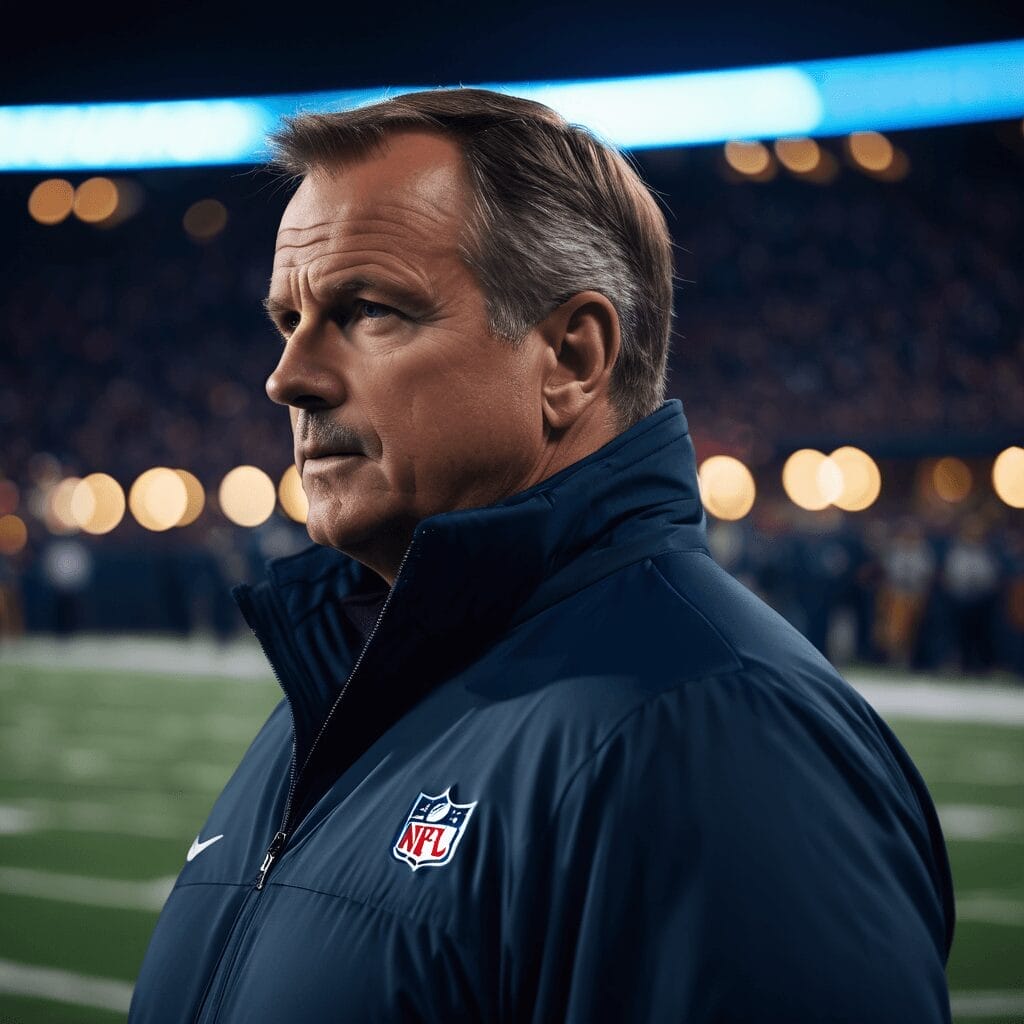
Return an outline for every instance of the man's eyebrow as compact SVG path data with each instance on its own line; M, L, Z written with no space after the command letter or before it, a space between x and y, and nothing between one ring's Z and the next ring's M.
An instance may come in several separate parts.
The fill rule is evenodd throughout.
M381 278L370 275L361 275L328 284L323 290L328 305L361 291L367 290L376 292L389 297L397 301L419 307L425 305L425 298L417 289ZM268 295L262 302L263 309L270 315L293 310L293 305L288 302L283 302Z

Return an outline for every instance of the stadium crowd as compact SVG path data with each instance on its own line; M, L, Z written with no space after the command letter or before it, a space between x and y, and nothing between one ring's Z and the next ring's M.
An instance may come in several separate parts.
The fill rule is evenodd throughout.
M898 460L953 451L992 457L999 442L1024 426L1024 334L1018 245L1024 223L1019 155L883 184L848 170L831 186L794 181L730 184L715 176L709 154L641 158L643 173L665 197L677 250L678 287L668 394L683 400L700 458L723 451L744 460L758 478L777 475L782 458L797 447L854 444L895 461L879 503L863 513L804 512L767 488L744 521L711 523L715 556L836 659L981 673L1000 665L1024 676L1024 522L980 487L958 505L925 504ZM259 305L268 281L276 220L286 198L252 174L194 176L154 171L138 176L149 199L138 216L108 230L70 223L51 228L9 219L22 253L0 298L0 476L16 483L30 538L23 550L0 558L0 634L4 629L165 628L186 632L201 624L226 637L242 626L226 588L257 573L263 560L307 543L303 528L279 516L252 530L233 527L215 512L216 483L235 465L255 463L277 480L293 456L287 417L263 392L280 344ZM187 468L206 484L212 510L190 526L155 536L129 520L101 537L52 537L37 514L45 489L61 476L103 471L126 484L154 464ZM200 245L181 230L182 207L219 187L230 216L224 233Z

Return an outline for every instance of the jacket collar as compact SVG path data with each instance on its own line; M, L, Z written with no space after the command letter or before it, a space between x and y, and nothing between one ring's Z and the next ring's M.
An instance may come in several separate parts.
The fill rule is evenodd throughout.
M419 671L424 650L448 647L458 632L458 646L485 646L504 630L626 564L666 550L706 548L706 520L698 492L695 455L681 401L674 398L593 453L526 490L486 507L437 514L419 522L391 592L379 576L336 549L313 545L295 555L267 562L267 581L255 587L237 586L232 592L292 700L298 732L302 708L314 719L329 705L356 660L362 639L344 612L345 601L378 599L387 606L369 646L387 649L390 669L414 656Z

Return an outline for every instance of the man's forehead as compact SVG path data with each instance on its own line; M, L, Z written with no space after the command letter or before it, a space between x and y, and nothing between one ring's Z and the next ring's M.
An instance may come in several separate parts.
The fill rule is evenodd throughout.
M455 229L464 215L467 180L460 150L452 140L425 131L391 135L382 151L337 168L317 168L307 175L284 211L278 233L278 247L296 244L296 236L314 229L318 235L343 232L350 226L379 222L383 229L388 221L394 228L429 237L444 229Z

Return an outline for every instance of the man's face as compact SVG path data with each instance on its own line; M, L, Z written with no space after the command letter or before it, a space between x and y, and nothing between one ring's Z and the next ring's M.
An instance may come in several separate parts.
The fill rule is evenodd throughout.
M384 153L332 171L317 171L306 177L284 212L279 231L267 308L285 339L279 363L267 381L268 396L290 408L296 462L309 503L307 529L313 541L345 551L389 578L420 520L438 512L486 505L530 486L543 453L543 418L541 410L542 346L529 343L517 352L488 334L484 296L471 270L459 259L458 246L470 188L457 145L442 136L412 130L391 135ZM313 458L318 451L357 453Z

